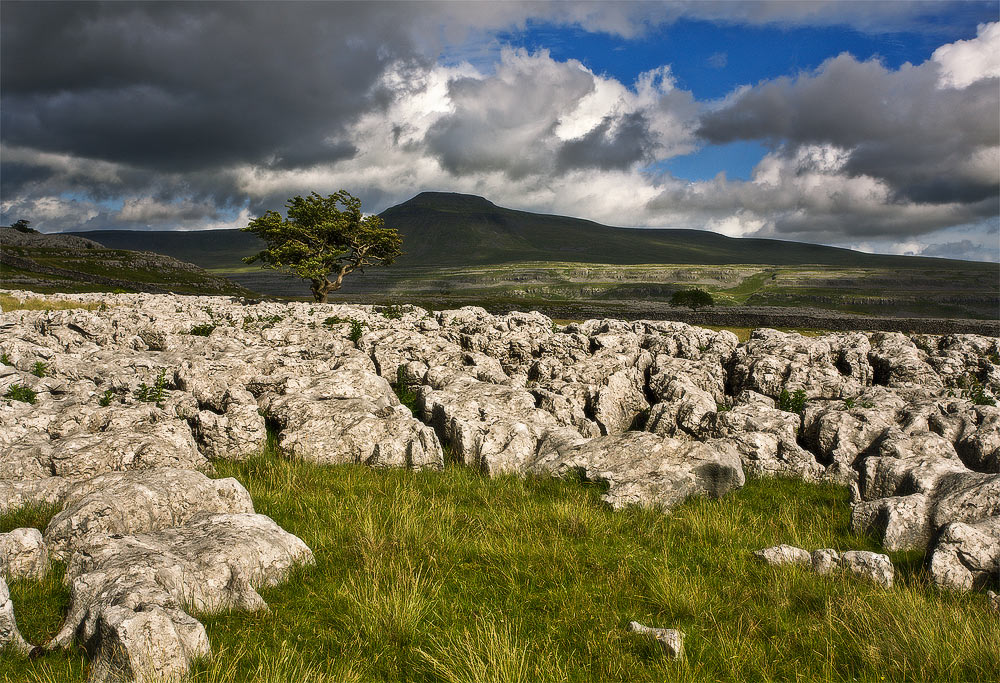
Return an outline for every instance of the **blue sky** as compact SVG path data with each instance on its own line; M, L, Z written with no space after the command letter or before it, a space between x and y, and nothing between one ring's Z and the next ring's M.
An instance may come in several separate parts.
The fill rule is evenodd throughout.
M425 190L468 192L512 208L576 216L614 225L705 229L733 236L774 237L876 251L1000 261L1000 6L996 2L775 0L706 2L503 2L7 3L0 31L0 221L28 219L42 231L105 229L196 229L234 227L298 194L347 190L360 197L366 210L379 211Z

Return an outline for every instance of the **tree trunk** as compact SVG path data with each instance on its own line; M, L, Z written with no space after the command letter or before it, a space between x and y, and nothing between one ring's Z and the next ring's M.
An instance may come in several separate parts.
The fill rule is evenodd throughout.
M331 282L325 278L322 280L316 279L312 279L312 283L310 289L316 303L327 303L327 299L329 292L339 289L341 285L341 281L335 282Z

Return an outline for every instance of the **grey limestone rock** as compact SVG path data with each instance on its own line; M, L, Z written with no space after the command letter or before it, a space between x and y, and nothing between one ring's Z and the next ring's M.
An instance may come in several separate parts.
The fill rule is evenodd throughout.
M840 559L840 554L834 549L825 548L816 550L811 553L811 562L813 570L820 575L826 575L832 573L835 569L839 567Z
M153 681L159 674L176 681L186 672L193 657L209 655L210 650L203 626L183 611L185 605L209 612L230 608L258 610L267 608L256 589L280 583L295 565L313 562L312 554L302 541L281 529L266 516L246 513L201 515L180 526L134 535L94 536L86 551L73 553L66 570L71 587L70 611L60 630L46 648L67 647L78 637L93 657L96 680L115 680L122 677Z
M894 568L888 556L867 551L846 551L840 555L839 567L888 588L892 588L894 577Z
M719 497L745 484L745 478L738 454L724 442L704 443L678 440L645 432L628 432L621 435L599 437L583 442L542 443L538 456L531 464L530 471L552 473L560 476L579 471L589 480L606 482L609 490L601 497L615 509L633 505L668 509L693 496L705 495Z
M679 630L662 628L650 627L643 625L638 622L633 621L629 623L629 631L649 637L659 644L665 654L672 658L683 658L683 648L684 634Z
M47 573L49 565L49 553L40 531L33 528L19 528L6 533L0 533L0 574L10 578L41 578Z
M754 555L767 564L773 566L778 566L787 564L808 565L812 565L812 555L807 551L803 549L785 544L766 548L754 552Z
M932 580L939 586L957 590L969 590L973 588L981 588L1000 582L1000 515L994 515L973 523L953 522L946 524L934 542L929 565Z
M52 518L45 531L45 540L53 557L65 561L78 549L86 549L97 536L127 535L178 526L197 516L209 513L252 513L254 508L248 491L233 478L211 479L196 471L176 469L158 469L140 472L114 472L94 477L71 488L65 496L62 510Z

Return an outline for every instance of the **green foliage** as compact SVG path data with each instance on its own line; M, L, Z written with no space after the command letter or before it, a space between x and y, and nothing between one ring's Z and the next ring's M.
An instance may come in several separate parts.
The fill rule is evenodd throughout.
M19 232L26 233L36 233L37 231L29 227L31 221L24 219L20 219L10 226Z
M24 402L31 404L35 404L36 402L37 393L31 389L18 383L13 383L8 389L3 398Z
M357 344L363 334L364 323L354 318L343 318L339 316L329 316L322 322L325 327L331 328L337 325L350 323L350 330L348 334L348 339L353 343Z
M33 366L31 373L37 377L42 378L46 377L48 372L48 365L41 361L36 361Z
M413 310L412 306L389 305L387 306L376 306L374 309L387 319L394 320L401 319L404 315L404 314Z
M778 408L783 411L795 413L801 415L803 414L807 400L806 393L803 389L797 389L791 394L784 388L779 395Z
M211 323L204 323L193 326L189 332L190 335L207 337L210 336L216 327L216 325Z
M357 344L363 334L363 328L364 324L360 321L356 319L351 319L351 328L347 338L355 344Z
M109 388L110 389L105 390L99 399L98 402L100 406L105 407L109 406L114 396L113 390Z
M672 307L685 306L695 310L700 307L714 305L714 298L707 292L700 289L690 289L675 292L671 297L669 302Z
M856 398L846 398L843 400L845 409L850 410L854 408L856 404Z
M161 370L152 387L143 382L139 386L134 393L135 398L139 401L158 404L162 403L165 395L166 379L166 369Z
M5 352L0 353L0 364L9 366L13 365L8 354Z
M989 353L986 357L989 362L995 365L1000 365L1000 354L994 351Z
M996 398L990 393L986 389L976 377L970 374L966 374L961 377L958 383L961 390L961 397L971 401L976 405L981 405L996 406Z
M325 198L314 192L307 197L295 196L286 202L287 218L283 218L280 213L268 210L264 215L254 219L242 230L255 234L266 243L266 248L255 255L243 259L246 263L261 262L263 267L283 271L312 282L311 290L317 302L324 302L329 291L339 289L345 276L370 265L390 265L401 253L402 240L397 230L386 228L380 216L362 216L360 200L342 190Z

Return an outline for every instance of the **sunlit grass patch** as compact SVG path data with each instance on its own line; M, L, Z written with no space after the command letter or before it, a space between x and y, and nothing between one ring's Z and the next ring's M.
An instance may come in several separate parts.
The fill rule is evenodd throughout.
M98 302L82 302L63 299L45 299L34 297L22 298L7 294L0 294L0 309L5 312L17 310L66 310L73 309L96 310L102 305Z

